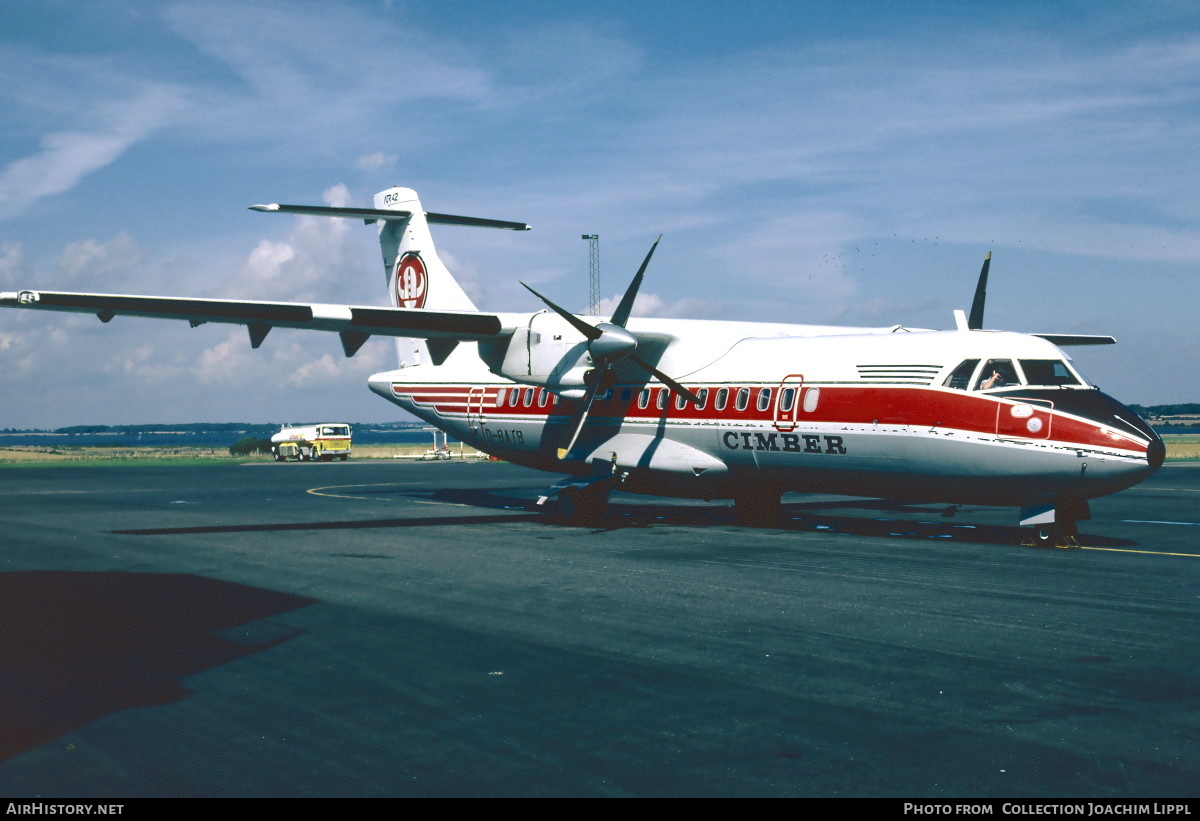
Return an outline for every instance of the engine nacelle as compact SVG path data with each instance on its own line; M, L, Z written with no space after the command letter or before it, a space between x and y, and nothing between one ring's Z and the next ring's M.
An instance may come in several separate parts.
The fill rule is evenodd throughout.
M479 349L481 357L493 373L520 383L542 386L565 398L581 398L586 390L584 375L594 366L586 342L579 332L556 314L543 311L530 315L524 328L519 328L503 342L479 342Z

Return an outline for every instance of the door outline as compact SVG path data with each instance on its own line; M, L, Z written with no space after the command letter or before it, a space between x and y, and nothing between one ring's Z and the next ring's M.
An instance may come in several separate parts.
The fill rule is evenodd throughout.
M801 401L804 379L803 374L789 374L782 379L777 390L777 395L772 404L773 412L773 424L776 430L782 432L791 432L796 428ZM789 410L782 410L782 405L785 389L794 389L793 401Z
M486 389L482 387L471 387L468 392L466 404L466 418L468 429L475 430L481 427L486 422L483 408Z

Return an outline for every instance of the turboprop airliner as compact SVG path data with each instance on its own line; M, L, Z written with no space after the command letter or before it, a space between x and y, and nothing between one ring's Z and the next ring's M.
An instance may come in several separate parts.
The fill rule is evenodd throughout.
M1086 381L1062 346L1115 343L1113 337L984 330L983 317L990 252L984 262L970 312L956 310L954 330L852 327L631 317L632 307L656 247L656 240L610 319L576 315L525 285L546 307L527 313L481 313L438 257L429 225L454 225L525 231L527 224L426 212L412 189L392 188L376 194L372 208L270 204L250 206L254 211L364 220L378 229L391 308L26 290L0 293L0 307L94 313L105 323L120 315L244 325L255 349L275 327L336 332L349 358L372 336L396 337L401 367L369 377L371 391L477 449L518 464L566 475L544 493L570 521L596 522L614 490L703 500L732 499L740 522L769 522L779 516L781 493L806 492L932 503L1013 506L1037 544L1069 547L1077 544L1078 522L1090 518L1088 500L1128 488L1152 474L1165 459L1162 439L1136 414Z

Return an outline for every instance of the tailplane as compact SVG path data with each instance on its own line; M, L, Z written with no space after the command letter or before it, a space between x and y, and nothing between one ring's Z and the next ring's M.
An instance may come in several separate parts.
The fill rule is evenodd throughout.
M429 224L439 224L519 230L530 230L529 224L451 215L424 211L416 192L409 188L393 187L374 195L374 208L286 205L276 204L251 206L252 210L360 219L379 225L379 238L389 299L393 307L447 311L477 311L474 304L439 258L429 230ZM428 361L440 365L458 343L451 341L396 339L401 366Z

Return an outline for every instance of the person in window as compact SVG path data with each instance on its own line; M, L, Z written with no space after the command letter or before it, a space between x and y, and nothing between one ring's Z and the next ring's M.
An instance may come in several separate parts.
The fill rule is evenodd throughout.
M997 387L1003 387L1005 382L999 371L993 370L991 376L980 385L980 390L988 390Z

